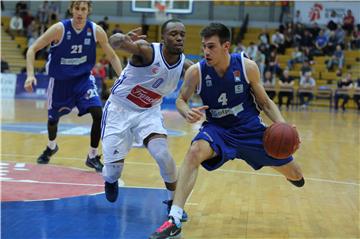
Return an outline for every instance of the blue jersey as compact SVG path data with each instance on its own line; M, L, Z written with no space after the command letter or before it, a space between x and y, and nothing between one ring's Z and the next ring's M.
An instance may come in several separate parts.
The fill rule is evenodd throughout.
M208 122L213 123L225 128L234 127L245 124L259 115L260 111L255 102L255 98L252 93L249 82L247 78L244 63L244 54L233 53L231 56L230 65L223 77L219 77L214 68L207 65L205 59L199 62L201 80L197 92L200 96L204 105L208 105L209 109L206 112L206 118Z
M68 80L89 78L91 71L95 64L96 56L96 26L93 22L87 21L81 32L76 32L72 26L70 18L65 20L61 21L64 29L62 39L56 44L52 43L49 56L48 55L47 70L50 77L53 77L57 80Z

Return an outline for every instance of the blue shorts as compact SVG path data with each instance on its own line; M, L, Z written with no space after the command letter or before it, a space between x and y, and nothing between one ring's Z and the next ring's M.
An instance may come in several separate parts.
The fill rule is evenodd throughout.
M48 89L48 120L58 120L62 116L71 112L71 110L76 106L79 111L78 117L88 113L88 108L96 106L102 107L102 104L98 94L96 85L95 84L95 79L91 74L90 77L80 79L62 80L57 80L52 77L50 77Z
M202 162L202 166L209 171L214 170L220 167L229 160L233 160L235 158L241 159L245 161L253 168L257 170L265 166L279 166L284 165L293 160L292 156L285 159L276 159L266 154L263 145L262 137L266 127L262 122L260 118L257 117L243 125L230 128L224 128L209 122L204 122L199 132L195 137L192 142L199 140L204 140L208 142L217 155L217 156Z

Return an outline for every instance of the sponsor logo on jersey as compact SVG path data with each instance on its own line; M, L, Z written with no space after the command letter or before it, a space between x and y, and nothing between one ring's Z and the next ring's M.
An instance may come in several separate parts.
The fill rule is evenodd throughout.
M238 94L243 93L243 85L241 84L239 85L235 85L235 94Z
M244 110L243 105L243 103L240 104L231 108L215 109L211 109L210 112L212 117L215 118L221 118L226 116L231 115L237 116L237 114Z
M135 104L142 108L149 108L155 103L161 99L161 95L160 95L157 93L147 89L139 85L136 85L131 91L127 98L128 99Z
M92 29L91 28L87 28L87 36L92 36Z
M71 32L69 31L67 31L66 35L66 39L69 40L71 40Z
M84 45L90 45L91 41L91 39L89 38L85 38L84 41Z
M154 88L158 88L164 81L164 79L162 78L157 79L153 84L152 87Z
M87 60L87 56L82 56L84 57L76 58L61 58L60 63L60 64L65 65L79 65L86 62Z
M211 87L212 85L212 81L211 80L212 78L208 75L206 75L205 80L206 85L207 87Z

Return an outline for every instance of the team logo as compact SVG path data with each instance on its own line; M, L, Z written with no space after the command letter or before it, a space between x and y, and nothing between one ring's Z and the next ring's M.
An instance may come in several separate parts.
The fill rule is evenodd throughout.
M234 71L233 73L235 80L235 82L240 82L241 81L240 76L240 71Z
M321 12L323 9L323 5L318 3L315 3L313 7L311 9L309 13L309 18L311 22L315 21L321 18Z
M211 87L212 85L212 83L211 79L212 79L208 74L205 78L206 85L207 87Z
M92 36L92 29L91 28L87 28L87 36Z
M154 83L153 82L152 88L158 88L164 81L164 79L162 78L157 79Z
M66 35L66 39L69 40L71 40L71 32L69 31L67 31Z

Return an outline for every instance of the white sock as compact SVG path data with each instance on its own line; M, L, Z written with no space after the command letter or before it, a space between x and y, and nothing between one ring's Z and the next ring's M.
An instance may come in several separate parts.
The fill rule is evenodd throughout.
M167 188L168 200L173 200L175 191L172 191L168 189Z
M54 150L56 146L56 141L54 140L51 141L50 139L48 142L48 145L47 146L52 150Z
M98 149L96 148L90 147L89 152L88 154L90 158L93 158L98 155Z
M172 216L174 219L174 223L178 226L182 225L181 224L180 220L182 217L183 213L183 209L178 206L173 204L170 211L169 216Z

